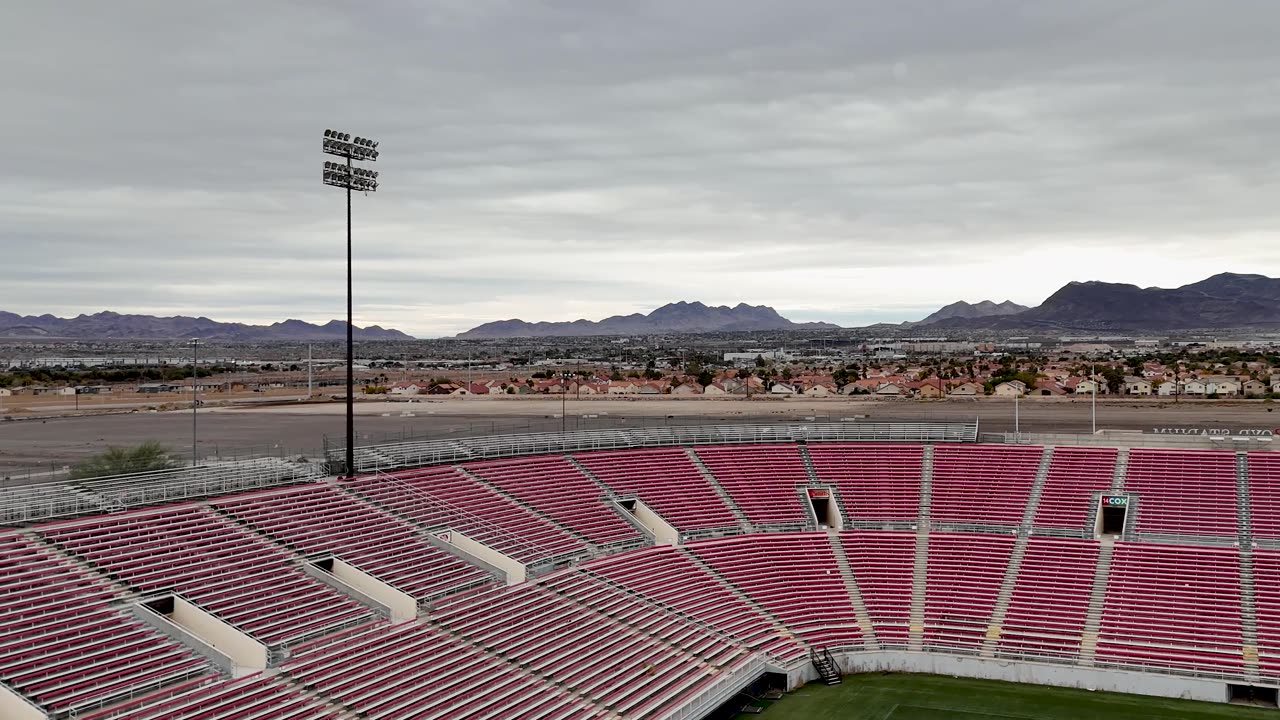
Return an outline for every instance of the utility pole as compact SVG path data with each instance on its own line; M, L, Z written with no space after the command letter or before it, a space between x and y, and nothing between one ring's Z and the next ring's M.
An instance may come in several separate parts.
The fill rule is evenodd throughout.
M192 390L193 394L192 405L192 468L197 466L197 422L198 415L197 411L199 403L198 394L198 338L193 338L191 341L193 356L192 365Z
M308 376L307 387L308 390L307 397L309 401L313 394L313 366L312 345L310 342L308 345L307 372L307 378Z

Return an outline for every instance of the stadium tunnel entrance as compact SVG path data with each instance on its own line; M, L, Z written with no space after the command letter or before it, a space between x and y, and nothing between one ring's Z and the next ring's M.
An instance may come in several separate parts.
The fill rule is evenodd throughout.
M1240 704L1253 706L1274 708L1278 707L1278 693L1280 693L1277 688L1259 687L1248 685L1229 684L1229 702L1233 704Z
M830 529L843 530L843 519L835 504L835 499L830 488L824 487L808 487L805 491L819 529Z
M1099 508L1097 524L1095 534L1099 536L1110 535L1121 535L1124 530L1127 518L1127 513L1129 505L1129 497L1125 495L1109 494L1102 494L1099 499Z

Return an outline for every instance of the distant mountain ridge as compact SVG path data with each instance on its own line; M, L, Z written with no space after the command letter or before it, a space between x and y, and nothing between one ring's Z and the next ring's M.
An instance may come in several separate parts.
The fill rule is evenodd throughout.
M815 330L838 329L836 325L821 322L797 323L782 317L770 306L754 306L743 303L733 306L708 306L700 302L681 301L661 306L650 313L612 316L599 321L577 320L570 322L528 322L516 319L486 323L454 336L460 339L482 339L520 337L553 337L648 334L679 334L709 332L743 332L767 330Z
M981 318L1017 314L1031 308L1007 300L1000 303L995 303L989 300L984 300L975 304L959 301L945 306L926 317L917 324L925 325L944 320L955 318Z
M254 325L218 322L205 317L132 315L105 311L89 315L83 314L73 318L60 318L52 315L26 316L0 311L0 338L15 339L174 339L197 338L204 340L239 341L272 340L308 340L325 341L345 339L346 325L345 321L333 320L323 325L317 325L294 319L267 325ZM374 325L364 328L354 327L353 338L360 340L412 340L411 336L399 331Z
M1195 329L1280 328L1280 280L1257 274L1220 273L1201 281L1170 289L1093 281L1068 283L1036 307L1015 314L974 318L953 317L931 323L930 327L942 329L1034 330L1039 329L1161 331Z

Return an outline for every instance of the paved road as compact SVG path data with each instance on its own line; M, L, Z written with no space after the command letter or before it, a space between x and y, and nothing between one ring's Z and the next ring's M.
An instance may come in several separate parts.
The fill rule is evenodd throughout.
M881 421L980 421L980 430L994 432L1014 430L1014 409L1011 401L923 402L865 401L700 401L677 400L627 401L611 400L569 401L564 422L568 430L579 429L732 422L777 422L812 417L821 422L859 416ZM129 445L156 439L181 454L190 454L192 417L186 412L150 412L120 415L0 422L0 475L19 476L70 464L112 445ZM357 425L360 444L384 442L404 436L452 437L503 432L557 431L561 426L559 399L360 404ZM264 452L289 456L319 454L325 436L341 441L345 431L342 404L204 411L198 420L200 456L224 456ZM1235 429L1280 428L1280 416L1269 402L1197 402L1171 403L1120 401L1098 403L1098 428L1150 431L1154 427L1219 427ZM1024 432L1089 433L1091 425L1089 401L1025 401L1019 404L1019 427Z

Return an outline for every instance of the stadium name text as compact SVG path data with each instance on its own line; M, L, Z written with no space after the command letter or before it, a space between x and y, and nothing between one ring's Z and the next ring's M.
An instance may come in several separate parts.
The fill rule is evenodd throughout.
M1191 435L1202 436L1272 436L1277 433L1274 429L1247 429L1235 430L1227 428L1153 428L1153 433L1160 434Z

